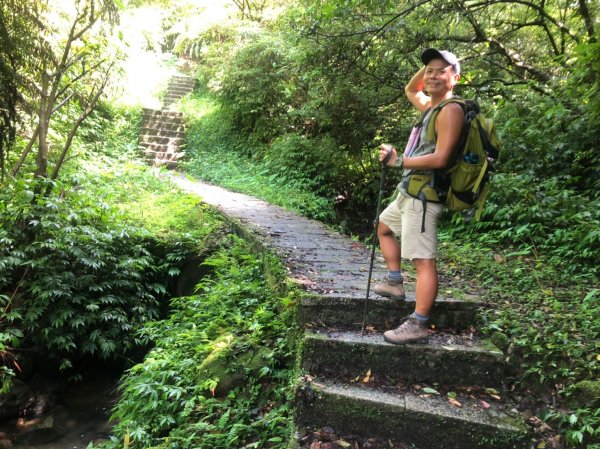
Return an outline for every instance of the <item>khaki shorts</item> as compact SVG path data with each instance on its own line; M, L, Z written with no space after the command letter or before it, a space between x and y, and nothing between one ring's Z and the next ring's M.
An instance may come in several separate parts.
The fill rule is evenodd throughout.
M431 202L427 203L425 222L425 232L421 232L423 213L423 205L420 200L398 193L397 199L388 206L381 214L379 220L391 229L395 235L401 237L401 257L407 259L435 259L437 255L437 230L439 219L443 210L443 205Z

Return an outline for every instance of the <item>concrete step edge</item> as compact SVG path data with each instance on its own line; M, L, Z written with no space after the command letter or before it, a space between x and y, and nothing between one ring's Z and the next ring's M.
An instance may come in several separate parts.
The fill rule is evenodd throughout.
M348 325L352 323L362 323L365 307L366 291L357 292L357 296L346 296L333 294L328 296L309 294L303 296L300 301L299 308L299 318L302 324L316 323L322 326L331 327ZM477 323L477 310L479 302L452 298L440 298L436 302L432 312L431 321L438 328L443 329L448 327L463 329L467 328ZM377 329L390 328L400 319L406 316L414 311L415 303L414 293L407 292L407 300L399 301L370 295L367 307L367 324Z
M339 432L389 439L394 442L413 444L422 449L528 449L530 439L527 429L520 418L511 416L502 411L501 406L494 404L490 409L474 408L466 404L461 408L451 405L445 397L431 395L427 397L409 393L397 395L346 384L337 384L319 379L305 383L298 388L296 397L297 421L299 428L308 430L328 426Z
M363 376L370 370L371 375L387 382L421 382L457 386L477 386L501 388L506 375L506 371L502 352L492 346L468 335L455 335L438 332L432 334L428 343L417 343L402 345L394 345L386 342L381 333L367 333L363 336L358 328L356 331L332 332L306 332L304 337L303 352L303 369L312 375L350 379Z

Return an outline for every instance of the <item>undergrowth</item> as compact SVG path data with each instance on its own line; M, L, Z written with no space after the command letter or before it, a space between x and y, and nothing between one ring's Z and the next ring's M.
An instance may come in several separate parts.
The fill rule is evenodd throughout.
M600 436L600 417L597 413L600 395L596 397L588 391L583 398L577 396L582 384L600 377L600 362L598 337L600 333L600 288L596 283L572 277L551 262L549 256L536 253L534 249L524 250L485 242L486 234L476 235L450 229L440 233L442 270L450 274L457 274L483 287L485 292L484 300L490 305L481 310L483 322L482 331L506 354L506 359L513 368L514 380L519 389L533 391L538 398L547 398L539 413L563 433L572 447L597 441Z
M213 274L203 279L197 286L197 295L172 299L172 315L166 320L149 323L138 336L150 340L154 346L143 362L130 369L121 380L121 397L112 417L117 423L114 430L116 435L105 447L116 448L125 445L134 448L266 448L284 448L291 434L291 403L294 378L296 325L294 321L293 300L275 295L265 279L261 260L256 257L247 243L231 235L220 250L205 261L203 266L212 268Z

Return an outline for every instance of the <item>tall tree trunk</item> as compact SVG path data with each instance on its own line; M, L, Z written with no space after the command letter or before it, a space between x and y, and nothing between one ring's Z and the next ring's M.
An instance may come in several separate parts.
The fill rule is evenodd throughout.
M35 177L47 177L48 155L49 151L47 139L47 135L48 131L50 110L48 90L48 80L45 74L41 91L41 95L39 111L38 115L39 119L38 128L38 142L39 140L38 150L36 158L36 169L34 173Z
M587 4L586 0L579 0L579 12L583 19L585 23L590 42L596 42L595 33L594 22L590 14Z

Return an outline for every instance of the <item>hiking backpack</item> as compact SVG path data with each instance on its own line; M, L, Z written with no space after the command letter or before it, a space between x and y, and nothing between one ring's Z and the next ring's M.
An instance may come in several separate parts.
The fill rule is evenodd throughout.
M457 144L454 149L446 168L435 170L433 176L420 174L411 174L405 185L409 194L423 201L425 208L427 201L443 203L447 209L453 212L462 211L468 211L467 216L475 215L475 219L479 219L481 215L485 201L489 192L489 180L494 169L493 164L499 155L500 143L496 133L493 121L482 115L479 106L475 101L452 98L444 101L434 108L426 132L429 141L435 141L435 120L440 110L448 103L457 103L462 107L464 114L464 124Z

